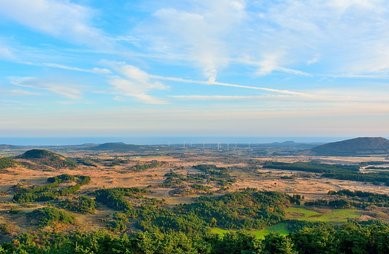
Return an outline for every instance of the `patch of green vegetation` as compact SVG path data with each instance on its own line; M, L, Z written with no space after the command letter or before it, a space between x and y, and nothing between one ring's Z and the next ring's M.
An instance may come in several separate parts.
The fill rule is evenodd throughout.
M386 161L366 161L368 162L363 162L359 163L360 166L364 166L375 165L384 165L389 163Z
M210 187L209 186L205 186L201 184L194 184L190 185L191 188L196 190L206 192L210 190Z
M159 205L142 195L147 191L137 188L114 188L95 192L95 196L102 195L104 204L109 205L124 201L129 207L113 214L111 219L106 220L109 231L101 231L90 233L71 232L70 235L38 235L43 231L37 230L38 234L27 234L16 238L6 244L0 244L0 254L3 248L6 253L111 253L113 249L118 253L199 253L210 254L233 253L327 253L350 253L350 247L356 253L388 253L389 247L387 239L389 232L389 225L372 222L351 222L346 220L359 215L356 209L320 210L313 210L300 206L290 207L293 197L278 192L264 192L248 189L218 196L200 197L191 204L168 206ZM60 223L70 224L74 222L74 216L60 209L48 207L38 209L27 215L32 222L40 227L50 226ZM61 181L69 180L69 177L61 176Z
M194 179L194 180L199 179L203 182L204 180L207 182L213 181L214 182L219 186L224 187L229 185L235 182L236 181L234 177L230 175L228 169L223 167L217 167L216 165L206 164L201 164L193 167L193 168L198 170L202 173L198 174L195 174L187 176L190 177Z
M315 162L295 162L291 163L277 162L267 162L264 164L264 168L287 170L301 171L319 173L331 173L338 172L336 173L345 172L358 172L359 170L359 166L357 165L347 165L327 164L323 164Z
M311 222L345 222L350 219L354 219L360 216L360 212L356 209L328 209L312 210L302 207L289 207L285 209L286 214L286 218L292 220L297 220Z
M354 206L349 202L349 201L345 199L328 200L322 199L318 199L320 200L308 201L304 203L305 206L316 207L325 207L333 209L339 209L350 208Z
M60 234L42 231L31 234L23 234L0 244L0 253L40 253L44 254L59 253L94 253L98 254L113 253L140 253L155 254L188 253L218 254L227 253L233 254L252 253L268 253L290 254L295 253L308 254L331 253L389 253L388 237L389 233L389 224L375 222L361 223L350 222L341 225L323 224L304 227L288 236L272 233L268 234L264 239L259 239L251 234L242 231L228 232L223 235L207 234L200 232L187 233L176 231L161 232L157 227L146 231L137 231L124 234L120 232L114 233L105 231L89 232L73 232Z
M13 159L7 157L3 157L1 158L0 159L0 169L4 169L13 167L17 164L16 163Z
M137 219L136 217L138 227L145 231L149 230L153 230L153 228L157 228L162 232L168 232L173 231L189 233L198 232L204 232L208 229L207 226L207 222L193 213L183 213L170 209L163 208L154 206L155 207L147 206L140 208L137 212Z
M96 205L95 200L85 196L81 196L70 199L66 199L58 203L58 206L67 210L84 214L90 213L94 213L95 211Z
M149 162L147 162L139 163L129 168L129 170L138 172L141 171L146 171L144 170L160 167L168 164L166 162L156 161L158 160L153 160Z
M180 187L186 180L187 182L187 178L185 175L177 173L172 170L171 171L165 174L165 178L162 184L163 187L167 187L174 188Z
M330 178L334 179L355 181L366 182L370 182L376 184L384 184L389 186L389 172L371 173L359 173L359 165L349 165L327 164L323 164L315 162L296 162L292 163L276 162L267 162L264 164L264 168L267 168L283 170L290 170L310 172L317 173L322 173L322 177Z
M73 175L64 174L53 177L49 177L47 180L48 183L59 183L72 182L76 182L77 184L84 185L89 184L91 179L89 176L77 175Z
M135 198L139 198L143 195L142 194L146 193L146 190L139 188L114 188L110 189L103 189L95 191L94 194L96 198L96 201L105 205L112 209L119 211L127 211L132 209L132 205L128 202L127 197Z
M176 188L169 193L175 195L180 195L193 193L200 194L209 194L209 190L213 187L217 187L221 189L225 189L229 186L236 181L235 177L230 175L228 168L218 167L214 165L203 164L192 167L198 171L198 173L193 173L185 175L175 172L172 169L169 173L165 174L165 179L162 185L163 187Z
M81 186L86 184L90 182L90 176L82 176L78 175L74 176L66 174L63 174L55 177L51 177L47 179L47 184L39 186L23 187L25 186L17 185L14 187L15 193L13 201L20 203L49 201L54 200L61 196L67 196L76 192L80 189ZM70 183L75 181L75 185L69 186L70 185L61 186L62 183Z
M353 202L353 206L358 206L363 208L370 205L375 205L381 207L389 207L389 195L373 193L369 192L357 191L343 190L339 190L341 191L332 191L327 194L332 195L333 195L350 198Z
M96 163L94 163L92 159L84 158L76 158L74 159L76 163L82 165L92 167L97 167Z
M329 212L325 212L322 216L322 221L327 222L345 222L350 219L354 219L358 218L361 214L360 213L357 209L335 209L337 210L332 210Z
M282 193L270 192L260 192L253 189L244 189L246 190L227 194L220 196L205 196L197 198L194 203L182 205L177 207L177 211L181 213L193 213L207 223L207 225L230 229L238 229L261 228L278 223L284 219L284 210L290 203L290 197Z
M112 167L121 165L128 164L130 160L129 159L125 159L116 157L114 158L106 158L108 159L95 158L91 159L91 162L94 163L102 164L104 166L108 167Z
M365 169L372 170L376 170L377 172L380 171L388 171L389 169L389 167L385 166L386 167L374 166L368 166L366 167L365 168Z
M264 228L264 229L257 230L251 229L253 230L243 230L243 232L254 236L258 239L263 239L269 234L274 233L282 235L287 235L291 232L288 230L288 226L287 223L278 223L278 224ZM214 234L222 236L228 233L233 232L238 232L235 230L231 230L214 227L209 229L209 233Z
M220 235L224 235L229 232L233 232L237 230L232 230L224 229L216 227L212 227L209 232L212 234Z
M274 233L282 235L288 235L289 233L288 227L287 223L278 223L278 224L268 227L264 228L266 229L251 231L253 230L248 231L248 233L250 233L254 235L256 237L261 239L265 238L265 236L271 233Z
M129 218L128 214L119 212L115 212L112 216L112 218L107 224L108 228L113 231L116 232L122 232L127 229L127 227L126 223L128 222Z
M45 207L43 208L37 209L28 214L27 216L33 224L35 224L41 227L49 226L56 222L67 224L73 224L75 219L72 215L62 210L52 207Z
M320 215L320 213L316 211L312 210L302 207L288 207L286 210L285 208L286 216L289 219L303 218L316 217Z
M326 173L322 175L324 177L342 180L347 180L363 182L369 182L377 185L384 184L389 187L389 172L366 173L342 173L334 172L332 173Z

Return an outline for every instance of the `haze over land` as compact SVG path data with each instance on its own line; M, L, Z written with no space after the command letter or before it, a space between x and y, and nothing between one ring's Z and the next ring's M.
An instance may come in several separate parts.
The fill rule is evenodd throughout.
M234 136L230 137L210 136L161 136L142 136L120 137L65 137L0 137L0 144L19 145L29 145L34 146L45 145L49 145L53 146L58 145L78 145L88 143L98 144L112 142L123 142L129 144L147 145L164 144L214 144L218 143L233 144L254 144L280 142L289 142L291 141L301 143L323 143L342 140L346 138L334 137L242 137Z

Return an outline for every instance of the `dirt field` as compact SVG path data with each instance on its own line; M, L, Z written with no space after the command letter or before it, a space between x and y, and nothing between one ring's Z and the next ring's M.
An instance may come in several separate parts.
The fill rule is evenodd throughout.
M202 156L194 159L190 157L180 158L169 156L137 156L133 157L103 154L97 157L101 160L108 160L114 158L125 158L129 161L119 165L90 167L82 166L75 169L61 169L43 170L29 169L21 167L12 168L0 171L0 190L3 194L0 198L3 202L9 200L6 194L11 187L19 183L30 185L43 184L47 178L61 174L84 175L91 177L91 182L87 185L82 187L82 191L90 191L102 188L125 187L148 187L152 197L169 200L173 203L180 202L180 198L184 202L188 202L189 197L178 198L169 196L170 188L160 188L164 179L164 175L172 170L185 175L193 172L192 166L200 164L213 164L219 167L231 168L231 175L236 176L236 182L229 186L228 190L233 191L244 188L256 188L260 190L279 191L291 194L299 194L304 195L306 199L315 199L326 194L330 191L343 189L358 190L389 195L389 187L358 182L321 178L313 173L290 171L283 171L264 169L244 170L248 166L248 162L234 161L226 162L225 158L210 157ZM377 161L384 160L384 157L316 157L296 156L294 157L269 157L255 158L258 162L269 161L276 161L289 162L315 160L330 163L355 163L365 161ZM153 161L164 162L162 167L150 168L143 171L132 171L127 168L137 163L145 163Z

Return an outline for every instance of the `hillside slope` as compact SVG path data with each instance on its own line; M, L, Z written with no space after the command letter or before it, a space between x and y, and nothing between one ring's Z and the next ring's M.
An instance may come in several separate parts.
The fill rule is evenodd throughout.
M335 156L356 155L381 154L389 154L389 140L381 137L360 137L357 138L336 142L326 144L315 147L312 150L313 153L317 155L331 155Z
M36 163L37 164L43 165L55 168L72 168L76 166L76 164L73 160L66 158L66 157L56 153L47 150L39 149L33 149L27 151L21 155L15 157L15 159L21 159Z
M131 151L139 149L139 146L130 144L126 144L121 142L118 142L114 143L107 143L101 144L91 148L91 150L104 151L109 151L120 152Z

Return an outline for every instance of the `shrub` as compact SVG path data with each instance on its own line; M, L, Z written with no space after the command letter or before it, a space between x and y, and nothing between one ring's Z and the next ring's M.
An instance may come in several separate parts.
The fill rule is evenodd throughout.
M35 224L39 225L41 227L52 225L54 222L58 222L67 224L71 224L74 223L74 217L68 213L62 210L52 207L45 207L43 208L37 209L28 214L28 218Z
M0 158L0 169L4 169L12 167L14 167L16 163L15 162L15 161L10 158L4 157L2 158Z
M81 196L73 199L67 199L59 203L59 206L65 209L76 212L85 214L88 213L93 213L95 212L96 204L94 199L85 196Z

